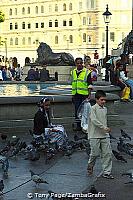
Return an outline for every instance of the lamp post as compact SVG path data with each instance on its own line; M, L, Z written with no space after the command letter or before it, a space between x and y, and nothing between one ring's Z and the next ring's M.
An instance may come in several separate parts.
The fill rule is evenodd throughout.
M104 20L104 21L106 25L106 62L108 58L108 26L110 22L111 16L112 15L110 11L109 13L108 6L108 5L107 3L106 10L103 14Z

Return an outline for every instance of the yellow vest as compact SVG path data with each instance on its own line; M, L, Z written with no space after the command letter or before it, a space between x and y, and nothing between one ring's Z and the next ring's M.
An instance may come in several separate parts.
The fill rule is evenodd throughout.
M86 95L90 94L88 92L88 87L87 78L89 73L90 75L91 71L85 68L84 67L81 73L80 73L78 77L77 76L77 70L75 69L71 72L72 78L72 95L75 95L76 93L79 94Z

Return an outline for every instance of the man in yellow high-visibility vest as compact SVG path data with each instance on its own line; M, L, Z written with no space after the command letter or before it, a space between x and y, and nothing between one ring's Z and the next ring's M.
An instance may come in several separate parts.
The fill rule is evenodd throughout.
M75 107L75 119L79 120L78 119L77 113L78 109L81 104L86 98L90 98L92 86L91 74L91 70L87 69L83 66L83 59L79 57L75 59L75 63L76 67L71 73L72 83L72 101ZM77 123L77 129L80 129L80 122L78 122Z

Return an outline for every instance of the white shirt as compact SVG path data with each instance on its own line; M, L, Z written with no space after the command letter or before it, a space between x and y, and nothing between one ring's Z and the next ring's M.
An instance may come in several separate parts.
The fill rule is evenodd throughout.
M127 81L128 79L128 77L126 77L124 71L120 71L120 79L124 80L122 81Z

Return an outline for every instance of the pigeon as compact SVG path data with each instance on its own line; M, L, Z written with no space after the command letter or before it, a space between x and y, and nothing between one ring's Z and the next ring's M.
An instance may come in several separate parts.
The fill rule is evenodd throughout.
M31 178L33 182L34 181L36 184L40 185L38 184L42 183L48 184L48 182L44 180L37 174L36 174L31 170L30 169L31 174Z
M4 189L4 183L2 179L0 182L0 194L2 194Z
M98 192L93 184L92 186L91 184L90 188L89 193L96 194L98 194Z
M87 139L87 135L86 135L82 137L79 137L76 133L74 136L74 141L82 140L83 139Z
M26 153L27 155L25 159L26 160L36 161L40 159L40 153L38 151L35 147L32 146L34 145L28 145L27 148L27 152Z
M7 135L6 134L2 134L2 132L0 135L2 140L6 141L5 140L7 139Z
M10 142L10 145L14 147L15 146L17 145L20 140L20 138L14 138L16 139L12 139L14 140Z
M122 129L120 130L121 132L122 137L126 139L127 137L131 142L131 137L123 130Z
M114 150L112 150L113 154L117 160L123 161L123 162L127 163L127 160L124 159L122 155L120 155L120 153Z
M132 180L124 184L133 183L133 169L131 169L126 172L121 175L123 176L127 175L125 176L130 176L128 177Z

